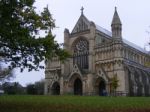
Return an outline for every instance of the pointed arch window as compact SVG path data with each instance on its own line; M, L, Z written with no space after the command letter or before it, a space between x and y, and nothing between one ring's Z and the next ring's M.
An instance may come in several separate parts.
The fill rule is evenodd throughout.
M88 62L88 57L89 45L88 41L82 38L80 39L76 42L75 42L73 50L74 50L73 55L73 63L78 65L80 67L78 68L84 69L88 69L88 65L89 67Z

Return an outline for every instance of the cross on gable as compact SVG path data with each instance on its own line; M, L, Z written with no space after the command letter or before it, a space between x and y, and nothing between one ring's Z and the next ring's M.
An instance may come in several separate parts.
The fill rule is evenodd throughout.
M84 9L82 5L81 10L81 14L83 14L83 11Z

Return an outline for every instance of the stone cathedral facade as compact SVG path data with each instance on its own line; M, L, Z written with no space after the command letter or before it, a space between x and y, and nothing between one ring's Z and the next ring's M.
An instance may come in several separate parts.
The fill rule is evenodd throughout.
M95 23L87 19L83 13L82 9L81 15L78 20L75 26L71 32L67 29L64 30L64 47L71 55L71 57L67 59L62 64L57 57L52 58L52 59L47 61L46 65L45 76L45 94L54 95L64 94L64 95L68 94L81 95L112 95L112 78L116 77L118 81L118 86L116 90L116 95L143 96L150 96L150 67L146 66L146 62L150 62L150 52L147 51L128 41L122 37L122 24L116 9L115 10L111 25L111 32L99 26Z

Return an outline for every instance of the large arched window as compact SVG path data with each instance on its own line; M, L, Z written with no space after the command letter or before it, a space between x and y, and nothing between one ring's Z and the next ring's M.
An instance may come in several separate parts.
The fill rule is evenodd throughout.
M78 39L74 44L73 49L74 50L73 55L73 63L78 65L80 67L78 68L84 69L88 69L88 56L89 52L88 54L89 49L89 45L88 41L83 38Z

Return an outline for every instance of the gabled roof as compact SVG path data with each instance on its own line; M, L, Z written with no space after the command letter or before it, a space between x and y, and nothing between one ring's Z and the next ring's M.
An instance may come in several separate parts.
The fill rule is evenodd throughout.
M132 47L144 53L148 54L148 51L147 51L139 46L123 38L123 42L131 47Z
M112 37L112 33L109 31L96 24L96 29L101 32L111 37Z
M90 29L90 21L85 17L83 13L82 13L75 26L72 31L72 33L76 33L79 31L77 30L82 31L89 29ZM148 51L147 51L139 46L131 42L130 42L127 40L123 38L122 41L123 39L123 43L127 44L127 45L140 51L144 53L148 54ZM95 23L96 29L97 30L105 34L109 37L112 38L112 32L108 31L107 29L103 28L100 26L96 24ZM116 9L115 7L115 12L113 17L112 24L121 24L121 22Z
M81 14L81 15L73 29L71 33L77 33L77 32L85 30L90 29L90 21L83 15L85 14Z
M123 38L123 43L124 43L130 46L131 47L132 47L142 52L147 54L149 52L139 46L131 42L130 42L127 40ZM111 38L112 38L112 32L109 31L105 29L98 25L96 25L96 29L101 32L107 35Z

